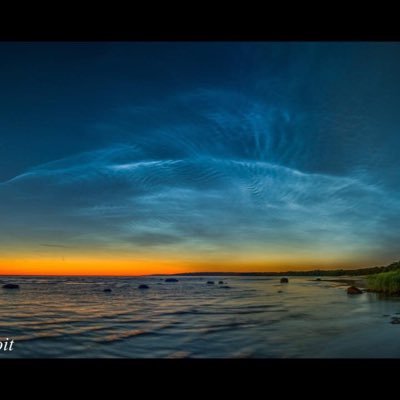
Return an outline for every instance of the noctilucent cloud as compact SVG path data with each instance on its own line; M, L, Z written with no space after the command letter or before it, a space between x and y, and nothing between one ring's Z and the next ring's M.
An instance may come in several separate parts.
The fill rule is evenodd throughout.
M119 258L133 263L128 272L135 273L135 259L154 263L171 262L183 271L210 270L255 271L383 265L399 258L400 204L400 43L197 43L108 43L0 43L0 269L7 264L19 271L28 260L48 260L54 273L66 272L63 262L73 259L110 260L109 273ZM162 270L148 266L148 273Z

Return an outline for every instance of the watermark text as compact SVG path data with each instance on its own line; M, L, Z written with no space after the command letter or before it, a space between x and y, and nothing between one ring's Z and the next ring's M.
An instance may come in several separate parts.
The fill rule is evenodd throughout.
M12 339L7 338L4 340L0 340L0 351L13 351L14 340Z

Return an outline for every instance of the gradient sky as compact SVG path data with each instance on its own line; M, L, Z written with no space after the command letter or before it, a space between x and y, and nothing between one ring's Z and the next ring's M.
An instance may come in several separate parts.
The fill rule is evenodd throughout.
M0 43L0 273L92 274L136 274L190 271L261 271L321 268L350 268L385 264L399 259L400 203L400 44L396 43L112 43Z

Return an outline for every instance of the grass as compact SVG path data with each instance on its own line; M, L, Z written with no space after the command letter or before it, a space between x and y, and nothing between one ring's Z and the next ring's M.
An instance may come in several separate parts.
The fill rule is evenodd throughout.
M380 292L387 294L400 294L400 270L393 270L395 271L384 272L373 275L367 277L368 288L373 291Z

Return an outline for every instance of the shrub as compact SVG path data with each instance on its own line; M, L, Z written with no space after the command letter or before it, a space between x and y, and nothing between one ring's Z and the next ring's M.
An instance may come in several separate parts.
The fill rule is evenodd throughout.
M378 273L378 274L367 277L368 287L371 290L388 294L396 294L400 293L400 270L393 270L393 271Z

